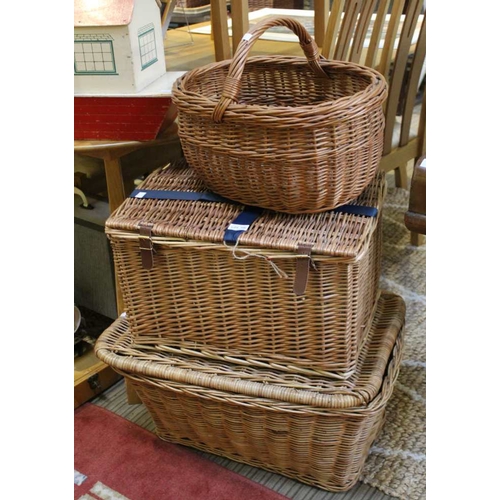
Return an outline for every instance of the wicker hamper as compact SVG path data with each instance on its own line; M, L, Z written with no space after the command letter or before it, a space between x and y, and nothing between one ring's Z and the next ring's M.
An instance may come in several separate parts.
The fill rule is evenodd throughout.
M347 378L352 372L377 299L380 270L381 217L379 212L385 192L384 174L379 173L363 194L348 209L372 212L372 216L336 211L298 216L266 211L260 213L236 204L215 201L158 199L161 195L186 197L186 192L205 193L202 199L213 198L191 168L182 160L151 175L106 222L106 231L111 242L118 278L135 342L142 347L161 348L196 355L288 370L318 371L333 377ZM239 219L248 215L257 217L247 231L230 231L246 227ZM228 235L233 240L237 238L237 245L227 244Z
M399 296L383 293L379 301L374 318L355 373L348 382L319 377L311 377L266 369L247 367L186 356L140 350L132 347L132 337L125 318L120 318L101 336L96 345L97 356L127 378L151 414L160 438L193 447L276 472L325 489L336 491L351 488L359 477L370 447L383 425L386 404L391 395L398 372L402 353L402 333L405 310L404 302Z
M314 213L332 209L359 195L374 176L382 155L384 118L382 106L387 94L387 85L382 75L374 70L354 63L321 59L315 43L302 25L292 18L272 18L256 24L242 39L232 60L214 63L189 71L177 80L172 89L173 100L178 108L179 137L188 162L214 192L242 203L290 213ZM307 57L267 55L248 58L249 50L262 33L274 26L284 26L295 32Z

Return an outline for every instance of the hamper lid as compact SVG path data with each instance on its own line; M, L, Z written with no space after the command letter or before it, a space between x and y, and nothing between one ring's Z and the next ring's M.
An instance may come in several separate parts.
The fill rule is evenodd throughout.
M202 242L222 244L227 230L245 209L243 205L228 201L214 201L171 199L149 199L140 195L147 192L171 191L211 193L183 158L151 174L141 185L111 216L106 223L106 232L110 235L116 235L116 231L128 231L138 235L140 225L146 223L150 225L153 237L160 237ZM349 204L356 211L356 207L372 207L376 209L376 216L342 212L338 209L322 213L293 215L262 210L247 230L238 234L238 245L243 246L295 252L299 245L310 245L312 254L348 258L358 258L367 245L380 217L380 211L385 193L385 175L380 171L361 195Z
M123 316L119 318L99 337L95 348L97 356L112 367L132 376L141 376L159 384L165 380L190 384L194 386L233 393L237 395L259 398L259 404L272 406L272 400L290 403L289 411L293 411L293 404L322 408L341 409L367 406L377 395L381 388L391 356L396 346L400 355L405 312L405 304L402 298L390 293L383 293L378 301L375 315L365 342L361 350L355 373L347 380L337 380L324 377L290 373L255 367L238 365L161 351L161 346L146 348L132 347L132 335L129 329L127 319Z

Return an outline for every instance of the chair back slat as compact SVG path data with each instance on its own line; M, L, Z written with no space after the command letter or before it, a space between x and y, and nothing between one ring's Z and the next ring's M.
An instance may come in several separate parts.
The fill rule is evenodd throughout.
M368 32L377 0L368 0L363 2L356 28L353 38L349 61L356 63L360 63L363 52L364 45Z
M409 140L411 123L419 85L425 60L426 52L426 17L424 15L417 43L413 57L407 87L403 91L400 98L403 102L403 108L401 130L399 145L403 146L407 144Z
M392 6L388 24L384 36L384 42L381 55L380 60L376 69L388 80L397 35L399 28L405 0L394 0Z
M407 181L406 164L425 152L425 128L426 124L425 101L425 84L423 101L418 113L417 96L425 69L426 43L425 0L333 0L322 49L322 55L329 59L345 60L361 64L378 70L388 82L389 88L388 97L384 104L385 123L383 153L380 168L386 171L396 169L396 185L405 186ZM412 137L415 133L414 126L419 119L417 139Z
M335 42L337 39L344 9L345 4L345 0L333 0L330 14L327 25L322 51L322 55L328 59L332 59L335 46Z
M406 11L397 49L396 56L388 81L389 85L389 92L386 104L386 110L385 112L386 120L383 155L388 154L392 148L392 142L395 120L401 93L402 85L406 69L411 43L418 21L418 17L422 10L423 4L423 0L409 0ZM394 16L391 12L391 21ZM398 15L398 25L400 19Z
M375 68L378 62L380 44L383 30L385 26L387 13L389 8L390 0L380 0L377 11L376 13L368 48L364 64L369 67Z
M347 60L348 58L351 41L354 35L359 13L363 2L363 0L347 0L347 3L342 20L339 34L334 53L334 59L339 60Z

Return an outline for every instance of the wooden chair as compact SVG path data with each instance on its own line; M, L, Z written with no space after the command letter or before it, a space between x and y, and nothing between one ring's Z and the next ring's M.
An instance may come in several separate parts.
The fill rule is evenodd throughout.
M418 161L415 166L412 177L410 188L410 194L408 210L405 214L404 222L408 230L412 232L412 243L416 245L420 243L420 236L426 234L426 158L422 157Z
M383 155L380 168L386 171L395 170L396 185L408 189L408 178L407 165L425 154L425 75L426 38L425 5L424 0L333 0L322 47L322 55L330 59L345 60L362 64L376 69L383 74L389 85L389 93L385 108L385 116L386 120Z
M170 24L171 19L177 2L177 0L156 0L159 5L160 9L161 17L162 33L163 39L165 39L166 33Z

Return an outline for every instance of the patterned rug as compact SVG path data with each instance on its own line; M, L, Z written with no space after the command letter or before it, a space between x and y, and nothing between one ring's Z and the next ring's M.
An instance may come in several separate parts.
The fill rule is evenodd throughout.
M381 435L372 447L363 472L362 481L381 490L389 495L406 500L423 500L425 496L425 452L426 448L425 433L426 429L425 372L426 364L425 360L426 264L426 254L425 245L417 247L411 245L409 233L404 224L404 214L408 207L409 191L397 188L389 188L384 208L383 221L383 263L381 284L382 288L397 293L405 299L407 308L406 325L406 341L405 352L399 376L393 395L388 404L386 423Z
M154 434L103 408L87 403L75 411L74 422L74 467L74 500L200 500L204 499L223 500L251 499L270 500L286 500L286 497L207 460L185 447L175 445L161 441Z

